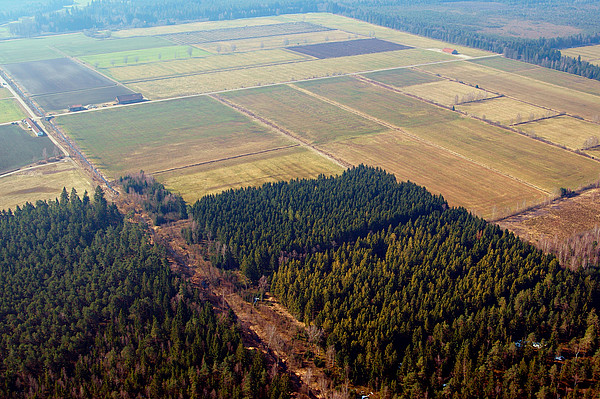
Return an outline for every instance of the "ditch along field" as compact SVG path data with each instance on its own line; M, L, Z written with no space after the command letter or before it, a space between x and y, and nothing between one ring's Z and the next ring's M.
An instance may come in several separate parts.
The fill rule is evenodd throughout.
M0 127L0 174L25 166L35 163L48 157L54 156L58 154L58 150L52 142L47 136L38 137L16 125L5 125Z
M59 197L64 186L69 193L73 187L81 196L86 191L93 196L94 187L84 173L79 167L70 160L62 160L62 161L46 164L12 174L0 177L0 209L14 209L17 205L22 206L27 202L34 203L38 200L51 200Z
M536 119L558 115L557 112L540 107L511 98L505 97L499 97L457 105L456 109L462 112L503 125L510 125Z
M561 53L564 55L575 58L581 57L581 60L589 62L600 66L600 45L594 45L592 46L587 46L561 50Z
M193 98L140 104L97 111L71 114L57 117L56 122L100 169L110 177L114 179L126 174L144 171L151 174L163 171L289 146L295 144L292 140L270 130L252 121L239 113L209 97L202 96Z

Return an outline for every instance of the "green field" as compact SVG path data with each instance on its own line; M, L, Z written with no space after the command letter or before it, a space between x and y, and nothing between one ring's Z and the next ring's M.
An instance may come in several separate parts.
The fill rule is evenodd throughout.
M153 62L158 62L179 59L203 57L210 54L208 52L191 46L169 46L167 47L157 47L145 49L124 51L114 52L80 57L80 59L97 69L102 68L117 67L140 63L145 64Z
M494 218L509 214L532 204L545 200L547 196L538 190L461 158L446 151L413 139L398 132L389 132L380 134L329 143L321 147L355 165L362 163L383 168L389 172L394 173L399 180L409 180L424 186L433 193L437 194L441 193L452 205L465 207L483 217Z
M383 126L324 102L286 86L272 86L272 87L244 90L226 93L223 96L290 131L295 135L310 143L321 143L338 140L349 137L377 133L387 130Z
M17 121L22 119L26 117L25 113L16 99L12 98L6 98L0 100L0 123L4 123L8 122Z
M30 134L19 127L14 125L0 126L0 174L9 171L46 159L44 155L48 157L55 155L59 152L48 137L35 137Z
M23 171L7 176L0 177L0 209L14 209L17 205L22 206L27 202L34 203L39 200L51 200L59 197L64 186L70 194L72 188L76 189L81 197L86 190L91 196L94 191L94 186L77 165L68 159L62 161L44 165L25 171Z
M407 68L397 69L366 74L365 76L371 79L399 88L420 84L434 82L442 80L439 77Z
M56 118L58 123L75 141L78 146L104 171L113 178L129 173L143 170L149 173L237 156L293 144L290 140L255 123L231 109L208 97L197 97L187 99L141 104L135 106L116 108L93 112L67 115Z
M334 163L304 147L297 146L292 148L285 149L212 163L157 175L158 179L170 189L181 194L187 202L193 202L205 195L217 193L225 190L249 186L258 186L267 182L285 181L297 178L314 178L321 174L327 175L340 173L343 169Z
M4 99L8 98L13 97L12 92L9 90L5 88L0 88L0 99Z

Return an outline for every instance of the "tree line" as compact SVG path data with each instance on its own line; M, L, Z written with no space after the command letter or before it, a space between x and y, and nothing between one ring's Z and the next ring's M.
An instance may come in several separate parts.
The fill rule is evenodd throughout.
M261 352L244 348L240 329L231 313L218 317L200 293L170 272L164 248L151 243L144 226L126 222L113 204L109 205L99 187L90 199L86 192L81 199L73 189L70 195L64 190L59 199L0 212L0 397L44 397L67 398L114 397L130 398L139 397L287 398L291 388L289 378L269 368Z

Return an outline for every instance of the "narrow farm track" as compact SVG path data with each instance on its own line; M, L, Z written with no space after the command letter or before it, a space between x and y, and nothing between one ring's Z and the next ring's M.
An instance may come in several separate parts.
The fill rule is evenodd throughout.
M212 94L210 97L235 110L257 122L288 138L293 140L298 143L298 144L308 148L323 157L337 164L343 168L349 168L353 165L329 153L302 139L297 135L291 131L288 130L267 119L256 114L250 110L236 103L217 94Z
M293 84L289 84L289 86L306 94L357 115L377 123L394 131L396 131L414 140L438 149L442 150L466 161L484 168L496 174L501 175L528 186L544 194L549 195L550 193L538 186L486 165L440 145L410 133L395 125L360 111L354 108L350 107L297 86ZM357 79L372 84L380 85L380 83L358 75ZM394 88L393 91L403 94L406 94ZM381 84L384 89L386 85Z
M179 170L205 165L212 164L229 160L241 158L261 154L292 148L300 146L300 144L293 144L291 145L278 147L254 152L237 155L229 157L212 160L173 168L165 169L153 172L149 172L153 175L157 175L177 170Z

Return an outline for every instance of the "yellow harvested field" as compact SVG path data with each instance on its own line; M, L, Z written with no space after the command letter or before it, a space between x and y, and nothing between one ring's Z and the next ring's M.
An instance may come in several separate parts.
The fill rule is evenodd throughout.
M532 135L544 138L554 143L565 146L571 149L581 149L590 145L585 142L592 137L600 138L600 125L567 116L559 116L561 117L552 118L534 122L522 124L516 127Z
M228 71L234 69L244 69L264 65L270 65L310 59L310 57L279 49L261 51L259 52L237 53L211 56L200 58L193 58L178 60L172 60L141 65L134 65L121 67L117 67L108 69L108 74L115 79L125 83L171 77L175 77L181 75L198 74L219 71Z
M416 96L442 105L449 106L496 96L496 94L467 85L452 81L443 80L439 81L409 86L402 89L405 92Z
M231 52L233 44L236 52L242 52L263 50L298 45L303 45L329 42L350 40L364 38L363 36L338 30L328 31L265 37L249 39L245 39L217 42L205 43L197 45L196 47L209 51L216 54L222 54Z
M325 77L399 67L445 60L449 56L439 53L415 49L388 52L326 59L303 61L285 64L216 72L197 75L127 84L131 89L141 92L148 98L157 99L235 89L260 86L321 77Z
M533 104L593 120L600 115L600 97L595 95L544 82L531 78L466 61L424 66L422 69L474 85L476 84L485 89L501 93Z
M314 178L321 174L329 175L341 173L343 169L335 163L304 147L298 147L291 148L203 165L172 172L156 175L157 179L170 189L181 194L188 203L192 203L203 196L210 194L215 194L225 190L249 186L258 186L268 182L286 181L297 178Z
M218 21L211 21L172 25L143 28L128 29L115 32L111 36L119 38L142 36L158 35L208 30L249 26L256 26L272 24L283 22L279 17L259 17L257 18L241 19Z
M505 174L534 185L550 193L561 187L574 188L587 185L597 179L600 168L600 163L574 153L507 130L491 126L469 118L461 118L454 121L409 127L406 130L423 138L475 161L480 164L488 166Z
M527 120L536 119L558 114L556 112L510 98L506 97L494 98L482 101L458 105L456 109L471 115L505 125L509 125L515 123L523 122Z
M326 144L321 147L350 163L357 165L361 163L381 167L389 172L394 173L399 180L409 180L424 186L435 195L441 193L452 205L463 206L483 217L494 218L509 214L528 205L545 200L547 196L538 190L461 158L448 152L412 139L398 132L387 132L381 134L350 139Z
M569 49L562 49L561 52L564 55L576 58L580 56L582 60L598 65L600 65L600 45L595 45L591 46L578 47Z
M27 202L35 203L38 200L43 200L54 199L60 196L64 186L70 194L72 188L75 188L79 195L82 196L84 192L93 193L94 187L85 174L70 160L67 160L59 162L45 165L32 169L5 176L0 178L0 209L14 209L17 205L21 206Z
M456 49L461 54L472 56L480 56L489 55L493 53L462 46L457 46L449 43L407 33L342 16L326 13L310 13L301 15L286 15L281 18L287 18L287 22L302 20L308 22L365 36L374 36L380 39L388 40L403 44L420 48L433 49L441 49L449 47Z

